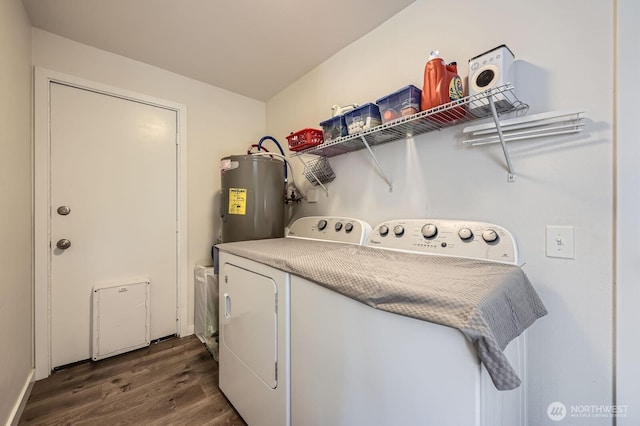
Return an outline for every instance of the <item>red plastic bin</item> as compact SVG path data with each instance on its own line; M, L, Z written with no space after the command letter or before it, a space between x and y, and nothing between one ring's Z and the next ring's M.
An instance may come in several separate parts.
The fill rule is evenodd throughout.
M289 149L293 151L297 151L309 148L324 143L323 134L322 130L314 129L310 128L306 128L293 133L286 137L288 141L288 145Z

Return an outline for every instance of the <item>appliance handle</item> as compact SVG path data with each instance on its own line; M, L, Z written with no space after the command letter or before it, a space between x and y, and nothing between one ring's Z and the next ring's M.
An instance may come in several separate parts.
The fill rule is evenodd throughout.
M231 315L231 301L228 293L224 293L224 318L228 320L230 319Z

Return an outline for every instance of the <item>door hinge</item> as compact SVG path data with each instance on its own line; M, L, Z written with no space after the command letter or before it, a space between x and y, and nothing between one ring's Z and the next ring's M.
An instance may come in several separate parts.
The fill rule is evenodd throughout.
M278 298L276 294L275 299L275 312L277 315L278 311Z
M275 365L275 379L277 383L278 377L278 364L276 360Z

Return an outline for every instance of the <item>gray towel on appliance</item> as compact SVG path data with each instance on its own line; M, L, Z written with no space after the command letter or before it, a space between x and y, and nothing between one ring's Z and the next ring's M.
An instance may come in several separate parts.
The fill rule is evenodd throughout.
M282 238L221 244L217 246L220 250L262 263L307 279L331 290L380 310L456 328L460 330L473 344L479 357L498 390L509 390L518 387L521 382L503 352L508 343L519 335L537 319L548 313L523 270L517 266L485 261L442 256L414 254L346 244L289 238Z

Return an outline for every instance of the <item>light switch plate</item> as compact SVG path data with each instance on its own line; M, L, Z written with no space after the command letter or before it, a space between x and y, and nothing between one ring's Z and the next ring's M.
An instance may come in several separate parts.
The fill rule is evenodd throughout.
M574 230L573 226L554 226L546 225L546 256L549 257L565 258L574 259L575 257Z

